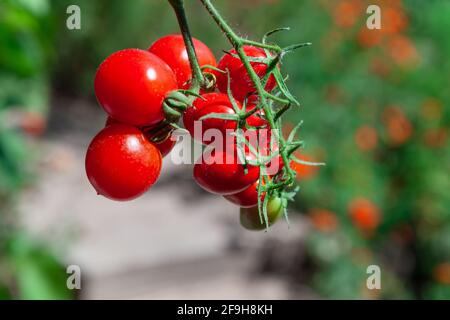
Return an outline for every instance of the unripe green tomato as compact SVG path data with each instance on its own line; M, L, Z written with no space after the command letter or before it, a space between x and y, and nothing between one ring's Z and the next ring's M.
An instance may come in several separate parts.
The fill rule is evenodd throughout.
M240 208L240 222L243 227L247 229L256 231L263 230L266 228L265 222L261 223L258 210L258 206L248 208ZM267 213L269 224L269 226L276 222L283 212L282 201L279 197L272 197L267 204Z

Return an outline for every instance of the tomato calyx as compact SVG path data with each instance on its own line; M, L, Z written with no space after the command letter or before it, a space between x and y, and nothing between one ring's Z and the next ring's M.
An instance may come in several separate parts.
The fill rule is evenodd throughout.
M216 89L217 78L216 77L214 73L210 72L203 72L204 80L204 82L201 87L201 90L207 93L212 92Z
M151 142L156 143L162 143L169 139L175 129L171 124L166 121L163 121L153 126L142 127L141 129L146 136Z
M169 93L165 98L162 106L165 118L166 121L172 124L176 124L190 105L191 102L189 98L184 94L185 90L176 90Z

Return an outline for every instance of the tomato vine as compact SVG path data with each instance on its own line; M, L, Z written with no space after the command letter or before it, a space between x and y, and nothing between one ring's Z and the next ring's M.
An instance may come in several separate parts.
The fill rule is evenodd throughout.
M290 166L291 161L307 165L324 165L320 163L313 163L296 158L292 153L303 145L303 141L298 140L296 136L301 124L294 127L286 140L281 133L281 119L283 114L293 106L299 106L299 102L290 92L278 67L285 54L299 48L311 45L309 42L296 44L282 48L276 44L266 42L269 36L276 32L289 30L289 28L279 28L268 32L263 38L261 42L247 39L240 36L233 30L210 0L200 0L201 3L231 44L236 52L235 56L241 60L259 98L256 109L245 113L245 102L243 111L236 110L236 116L240 125L236 131L238 146L241 141L251 149L255 149L242 138L242 125L249 116L260 110L279 146L278 150L267 156L261 156L257 150L253 150L258 158L251 164L260 166L260 174L258 186L258 209L260 220L268 229L269 223L267 208L269 200L275 196L281 198L285 218L288 222L287 210L287 202L293 198L299 189L295 184L295 173ZM196 56L188 24L183 0L168 0L172 7L178 20L179 25L185 44L193 73L193 78L189 90L181 90L169 96L165 101L164 110L167 118L171 124L177 127L176 123L184 112L198 95L200 89L208 87L208 81L216 81L207 73L203 73ZM273 177L266 174L265 169L267 163L277 157L281 157L283 169ZM245 54L244 45L261 48L265 51L267 59L253 59ZM260 78L252 66L252 62L261 62L267 64L267 71L264 77ZM265 90L266 83L273 74L277 84L278 93L274 94ZM199 120L210 118L228 119L230 115L216 114L209 114ZM236 105L228 84L228 94L232 103ZM241 153L240 157L247 163L245 157ZM238 150L243 153L242 146Z

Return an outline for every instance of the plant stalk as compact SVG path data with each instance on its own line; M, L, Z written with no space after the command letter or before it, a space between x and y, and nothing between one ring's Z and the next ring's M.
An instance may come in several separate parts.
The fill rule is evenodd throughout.
M266 92L262 84L261 80L252 67L243 49L243 45L250 42L247 40L243 39L236 34L212 4L210 0L200 0L204 6L221 30L222 30L229 41L235 49L243 64L249 76L252 81L259 96L262 107L265 113L266 118L270 126L273 130L280 145L280 154L281 156L288 175L288 180L285 182L287 186L294 181L294 174L289 164L289 159L286 148L286 142L281 134L279 135L272 110L267 101Z
M198 61L188 23L184 7L184 0L168 0L172 7L176 15L183 38L187 52L193 76L191 89L198 90L199 86L203 86L205 83L205 79Z

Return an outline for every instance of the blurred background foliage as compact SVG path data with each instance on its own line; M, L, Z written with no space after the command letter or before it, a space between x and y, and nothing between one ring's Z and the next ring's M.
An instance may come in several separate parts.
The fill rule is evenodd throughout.
M50 3L45 0L1 0L0 5L0 37L1 41L0 58L0 299L16 298L27 299L42 299L71 298L72 294L66 288L65 282L66 276L65 271L49 250L32 240L17 226L16 219L17 213L13 207L20 189L30 182L33 170L33 144L26 136L37 136L44 130L45 118L49 103L50 91L50 67L56 51L54 45L54 29Z
M319 295L329 298L450 298L450 148L448 142L449 128L450 74L449 1L392 0L342 0L338 1L258 0L235 1L217 0L217 6L240 33L256 39L275 27L290 26L292 31L278 34L273 39L284 45L306 41L312 41L314 46L288 55L281 66L290 76L289 84L303 105L290 113L287 128L304 119L301 134L307 144L299 157L327 162L323 169L295 166L302 189L294 205L308 217L314 230L307 238L307 253L315 269L308 283ZM179 31L168 3L158 0L0 0L0 227L0 297L43 298L70 298L61 285L64 271L49 251L36 246L15 225L14 200L33 172L33 149L29 138L38 136L44 131L47 109L52 96L61 95L94 100L92 86L96 66L110 53L126 47L146 48L158 37ZM196 1L185 1L194 36L208 44L218 56L230 46ZM370 264L381 265L383 291L366 290L366 267ZM369 30L365 27L367 6L373 2L382 8L382 30ZM81 30L66 30L66 9L71 3L81 7Z

